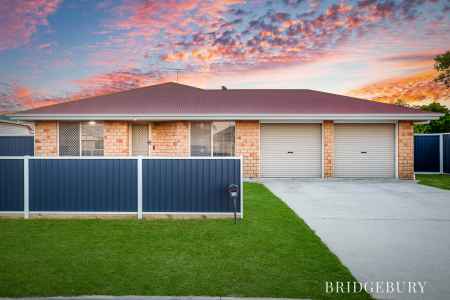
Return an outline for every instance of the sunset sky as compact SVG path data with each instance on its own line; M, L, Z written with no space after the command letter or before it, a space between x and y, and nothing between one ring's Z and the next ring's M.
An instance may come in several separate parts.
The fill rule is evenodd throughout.
M0 2L0 111L12 111L95 95L119 91L166 81L177 81L205 88L220 88L223 84L230 88L306 88L378 99L398 99L418 103L435 100L450 104L450 91L433 82L433 57L450 49L450 0L396 0L323 1L311 0L256 0L252 1L230 0L217 1L135 0L73 1L51 0L6 0Z

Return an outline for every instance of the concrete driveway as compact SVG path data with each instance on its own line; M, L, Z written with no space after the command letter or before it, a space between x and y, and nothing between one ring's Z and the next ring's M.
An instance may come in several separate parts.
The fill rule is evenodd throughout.
M450 192L405 181L341 181L337 180L323 181L317 180L313 181L283 180L264 180L263 183L275 194L290 206L318 235L351 271L358 281L400 281L400 290L405 293L385 294L372 292L377 298L412 299L450 299ZM424 295L407 294L408 281L425 281ZM421 289L416 286L417 294Z

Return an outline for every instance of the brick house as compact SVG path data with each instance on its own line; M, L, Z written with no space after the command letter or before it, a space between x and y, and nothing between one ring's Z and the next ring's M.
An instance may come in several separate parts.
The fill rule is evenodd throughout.
M362 178L373 177L413 179L413 124L439 118L440 114L425 112L420 110L310 90L206 90L175 83L166 83L114 94L89 98L21 112L14 115L15 119L35 122L35 155L40 156L129 156L242 156L244 160L244 176L249 177L357 177Z

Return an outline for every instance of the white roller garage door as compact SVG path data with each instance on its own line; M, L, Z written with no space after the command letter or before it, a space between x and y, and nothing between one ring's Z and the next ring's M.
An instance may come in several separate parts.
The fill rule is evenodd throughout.
M320 124L262 124L261 129L262 174L263 177L321 177L321 128Z
M381 178L394 177L395 171L395 143L394 139L395 133L395 126L392 124L335 124L335 177L357 177L361 178L370 177L377 177Z

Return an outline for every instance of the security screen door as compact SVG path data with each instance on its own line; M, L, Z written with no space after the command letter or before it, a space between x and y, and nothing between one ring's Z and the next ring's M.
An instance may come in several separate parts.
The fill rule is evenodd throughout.
M135 156L148 156L149 145L148 142L148 125L146 124L133 124L132 127L132 155Z

